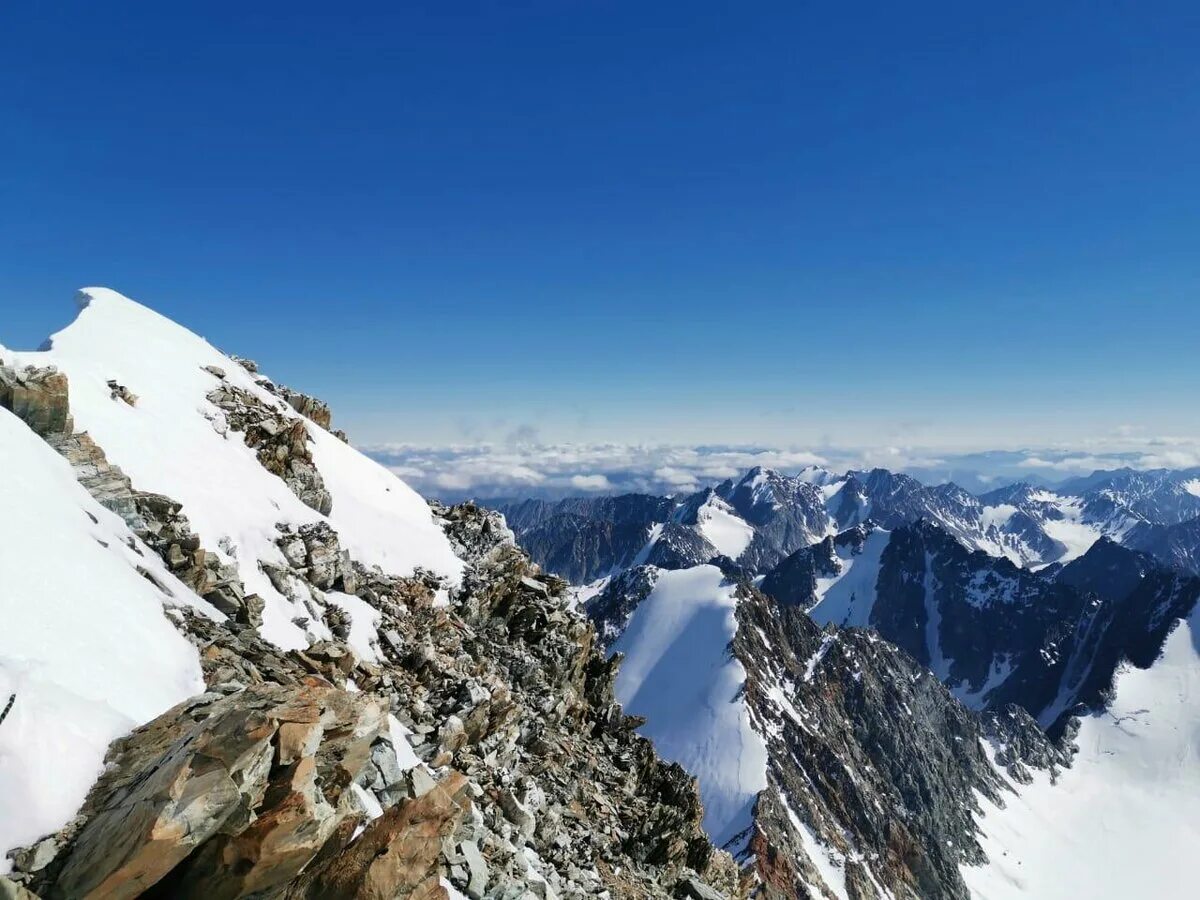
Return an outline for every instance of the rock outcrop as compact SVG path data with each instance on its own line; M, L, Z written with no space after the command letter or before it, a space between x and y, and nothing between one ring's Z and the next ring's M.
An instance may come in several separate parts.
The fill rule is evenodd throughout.
M7 367L0 360L0 407L11 411L34 431L44 437L68 433L74 429L69 406L67 377L52 367L39 368L33 367L19 368Z
M304 504L326 516L332 510L332 498L314 464L308 444L311 440L304 418L282 414L281 410L269 405L253 393L231 384L222 383L208 394L208 400L221 410L225 417L213 426L219 429L241 433L246 444L254 450L261 465L282 480Z

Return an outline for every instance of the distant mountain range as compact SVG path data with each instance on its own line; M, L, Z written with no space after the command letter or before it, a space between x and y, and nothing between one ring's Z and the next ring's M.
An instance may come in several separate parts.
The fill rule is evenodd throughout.
M1182 809L1200 809L1200 767L1189 765L1186 748L1200 726L1189 683L1200 681L1196 619L1200 587L1200 470L1108 471L1068 482L1055 491L1021 482L976 495L953 484L931 485L882 469L836 473L812 466L792 476L764 468L681 497L633 495L503 503L501 511L532 558L573 583L576 602L596 624L601 642L623 656L616 693L663 753L699 777L709 833L753 868L767 896L1039 897L1063 891L1063 842L1102 845L1154 832L1160 849L1176 840L1141 820L1112 821L1163 791L1183 791ZM1079 889L1094 896L1128 895L1100 878ZM1105 783L1130 796L1102 802ZM1107 871L1113 860L1096 858L1092 871ZM1162 885L1150 894L1184 896Z
M682 497L630 495L502 502L497 506L536 560L576 584L586 584L653 557L667 569L724 556L752 574L764 574L795 550L869 520L886 531L922 519L938 524L966 546L1028 567L1071 561L1103 535L1196 572L1200 558L1200 469L1099 472L1052 490L1019 483L976 496L950 483L930 487L909 476L878 469L837 474L812 466L791 477L765 468L752 468L743 477Z

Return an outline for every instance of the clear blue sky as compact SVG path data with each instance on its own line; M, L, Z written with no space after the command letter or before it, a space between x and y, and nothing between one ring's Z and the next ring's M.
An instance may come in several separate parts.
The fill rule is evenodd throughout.
M501 437L525 427L550 440L1001 443L1072 440L1127 424L1156 433L1196 433L1200 315L1200 10L1195 3L809 4L554 2L510 3L6 2L0 17L0 342L28 347L68 320L74 288L103 283L150 304L230 350L256 356L273 376L327 397L356 439L431 442Z

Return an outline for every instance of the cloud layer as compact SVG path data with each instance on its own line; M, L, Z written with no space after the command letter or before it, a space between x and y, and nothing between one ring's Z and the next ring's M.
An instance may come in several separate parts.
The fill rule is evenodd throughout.
M1071 447L943 453L918 448L838 449L783 449L763 447L516 443L425 447L397 444L370 446L362 448L426 496L454 501L466 498L539 497L634 492L677 495L738 476L756 464L792 473L812 464L838 471L879 467L909 473L930 484L954 481L971 491L981 491L1024 479L1047 485L1100 469L1186 468L1200 465L1200 439L1146 438L1120 433L1110 438Z

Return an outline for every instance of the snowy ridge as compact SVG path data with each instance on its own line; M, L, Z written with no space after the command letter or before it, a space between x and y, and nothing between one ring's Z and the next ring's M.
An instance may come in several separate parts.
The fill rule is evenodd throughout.
M735 560L741 556L754 536L754 529L741 518L722 500L714 496L697 510L697 526L699 531L720 554Z
M307 643L306 632L292 621L303 612L274 588L259 564L283 565L276 524L296 525L327 520L356 561L404 576L419 566L454 579L462 568L424 501L393 474L314 424L307 423L314 461L334 499L328 518L304 504L281 480L265 470L238 434L226 430L223 413L206 396L220 383L205 367L215 367L225 373L225 382L252 395L291 418L300 418L256 382L249 372L191 332L138 303L101 287L81 291L81 310L73 324L52 336L42 352L14 354L20 364L58 367L70 380L71 409L78 431L87 431L140 490L154 491L178 500L205 548L236 564L245 587L265 599L263 635L281 647L303 648ZM108 383L112 379L137 395L136 406L113 401Z
M653 740L660 755L680 763L698 779L705 808L705 829L719 847L749 827L754 798L766 785L766 747L752 726L740 693L746 674L741 664L727 649L736 632L735 589L715 566L702 565L686 570L662 572L649 595L640 603L613 649L626 655L616 682L616 694L628 713L648 718L642 732Z
M166 619L163 609L187 605L218 621L225 618L175 577L118 516L98 504L77 481L70 464L12 413L0 408L0 570L4 579L4 621L0 631L0 708L15 694L12 710L0 725L0 810L25 809L23 816L0 815L0 853L61 827L73 813L99 772L108 742L204 688L196 650ZM314 460L335 500L327 517L303 504L281 479L265 470L241 436L226 429L222 411L206 399L219 380L206 367L291 419L303 418L258 384L249 372L186 329L111 290L92 287L81 292L78 318L35 352L3 351L8 366L54 366L69 378L70 410L77 432L87 431L138 490L158 492L179 501L206 551L234 565L246 589L264 598L262 636L283 648L302 648L329 635L327 627L273 587L259 563L284 565L277 526L329 522L355 561L404 576L421 567L454 581L463 568L424 500L388 471L306 419ZM329 592L324 601L344 609L350 621L350 643L365 660L375 659L377 613L355 596ZM137 395L134 404L113 397L112 380Z

